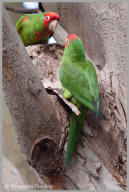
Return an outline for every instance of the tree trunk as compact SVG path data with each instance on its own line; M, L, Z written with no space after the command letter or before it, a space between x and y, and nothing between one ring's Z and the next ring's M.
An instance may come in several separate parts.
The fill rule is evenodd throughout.
M126 79L127 75L126 65L127 49L127 3L43 3L44 9L58 12L61 16L61 24L68 32L78 34L83 43L87 54L96 66L99 80L100 94L100 111L105 114L106 120L99 119L95 120L91 113L87 116L83 131L83 143L85 144L85 148L79 147L77 154L73 157L69 167L64 166L62 171L54 177L52 175L48 175L47 179L54 189L65 189L114 190L126 189L127 183L126 185L127 171L127 153L126 155L127 146L126 142L127 138L127 85ZM24 70L19 68L19 76L20 80L17 79L16 70L13 66L13 62L17 63L23 60L23 63L25 63L24 57L16 57L18 52L15 52L15 59L13 53L14 52L6 51L6 59L13 55L11 62L8 61L8 65L3 58L5 69L4 78L6 78L4 89L6 89L7 99L12 95L9 106L13 105L13 109L18 110L11 114L12 117L18 113L20 117L14 125L18 127L20 120L26 119L21 117L22 111L27 111L27 117L31 117L31 114L33 118L26 120L24 125L27 129L22 140L29 140L29 127L37 133L37 127L33 125L37 118L39 119L41 113L43 115L41 124L44 124L46 114L43 114L41 110L38 117L38 111L44 105L42 97L34 97L30 92L36 95L32 82L30 85L30 91L28 95L23 87L22 82L26 83L26 78L30 79L31 72L33 68L29 58L24 65ZM27 47L28 53L37 69L38 74L50 94L51 101L53 102L58 115L58 119L60 119L59 128L57 128L58 141L61 133L67 135L67 129L69 125L69 111L65 104L60 102L58 90L60 86L57 76L60 61L63 51L62 47L56 47L56 49L50 52L43 46L38 46ZM61 147L55 138L50 134L52 141L57 144L57 149L65 150L63 140ZM19 38L16 43L19 44L19 52L21 53L25 52ZM28 142L31 149L36 149L32 146L37 146L32 136L31 143ZM31 105L28 104L36 100L35 110L31 110ZM21 105L17 108L14 108L13 101L18 105L18 101L22 101ZM36 119L30 124L30 123L34 117L33 115L34 111L37 114ZM40 125L39 130L44 136L44 130ZM16 87L20 88L20 96L16 91ZM5 43L9 32L7 33L5 29L6 34L4 40ZM41 85L43 91L41 93L46 91ZM55 130L51 124L51 130ZM51 154L53 159L54 157L53 152ZM5 20L3 28L6 26ZM35 165L38 163L36 158ZM26 72L29 67L29 73ZM23 70L24 76L21 75ZM12 92L8 91L13 88ZM40 80L36 75L36 79ZM29 100L25 98L29 96ZM29 106L26 110L25 106ZM54 122L52 118L50 122ZM17 101L16 96L19 96ZM20 106L22 110L19 111ZM34 150L35 154L36 156L36 150ZM10 44L8 43L7 49Z
M124 188L126 185L127 170L126 172L127 154L126 155L127 146L127 63L126 65L127 57L127 3L125 2L123 3L57 3L43 4L45 9L54 11L58 12L61 16L61 25L70 33L75 33L80 37L84 44L85 49L87 54L96 66L98 73L100 89L100 108L102 112L106 115L107 121L98 121L97 124L98 129L94 128L96 123L92 121L91 116L88 117L89 121L89 128L93 135L93 137L88 137L85 139L86 143L90 150L92 150L103 163L108 170Z
M17 138L21 148L21 150L24 154L29 164L37 170L41 174L47 174L52 172L56 172L59 168L60 157L58 154L58 144L60 140L61 132L61 126L60 122L57 117L56 112L53 105L51 100L48 96L34 66L33 65L16 31L13 26L7 13L3 7L3 88L5 95L7 104L9 108L17 134Z

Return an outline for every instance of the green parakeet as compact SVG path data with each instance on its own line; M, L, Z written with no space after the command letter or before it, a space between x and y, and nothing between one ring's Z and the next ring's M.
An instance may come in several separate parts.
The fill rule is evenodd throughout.
M93 65L86 57L83 45L81 41L77 36L73 34L69 34L66 41L65 46L65 48L61 62L61 65L59 71L59 76L63 89L63 94L66 99L70 99L71 97L71 102L75 104L81 112L78 116L74 113L72 113L72 119L70 125L68 140L68 143L66 155L66 165L70 162L73 152L76 151L79 144L83 145L81 138L82 129L84 120L86 115L89 110L94 111L98 116L99 112L99 91L97 75L96 76L96 71Z
M20 17L16 24L16 29L18 32L25 46L41 43L42 41L47 42L50 36L53 34L56 27L60 18L58 14L53 12L43 12L45 13L37 14L26 14Z

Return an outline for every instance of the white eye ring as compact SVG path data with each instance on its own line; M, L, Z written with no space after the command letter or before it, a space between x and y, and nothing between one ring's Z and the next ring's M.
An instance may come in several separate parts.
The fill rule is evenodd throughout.
M50 18L50 16L46 16L46 20L49 20Z

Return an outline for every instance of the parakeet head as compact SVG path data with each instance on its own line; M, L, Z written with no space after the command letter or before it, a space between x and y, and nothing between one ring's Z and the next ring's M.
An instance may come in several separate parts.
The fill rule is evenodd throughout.
M47 27L48 27L49 31L54 32L54 30L55 30L60 19L60 17L57 13L53 12L46 12L44 15L44 26Z
M73 61L77 60L78 59L84 59L85 57L85 53L82 41L80 39L77 35L73 34L69 34L66 39L65 45L64 56L65 58L65 56L72 60Z
M67 47L73 40L78 39L80 38L76 35L74 34L69 34L66 39L65 47Z

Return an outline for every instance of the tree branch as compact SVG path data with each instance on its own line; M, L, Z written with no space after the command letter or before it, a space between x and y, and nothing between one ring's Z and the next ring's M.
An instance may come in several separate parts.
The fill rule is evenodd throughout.
M30 165L36 169L36 171L42 175L45 174L55 173L59 168L59 164L58 145L60 139L61 129L59 121L56 116L56 112L52 103L46 92L46 91L29 57L21 40L13 26L9 17L4 7L3 10L3 75L3 89L5 94L6 100L15 128L17 136L18 141L21 149Z

